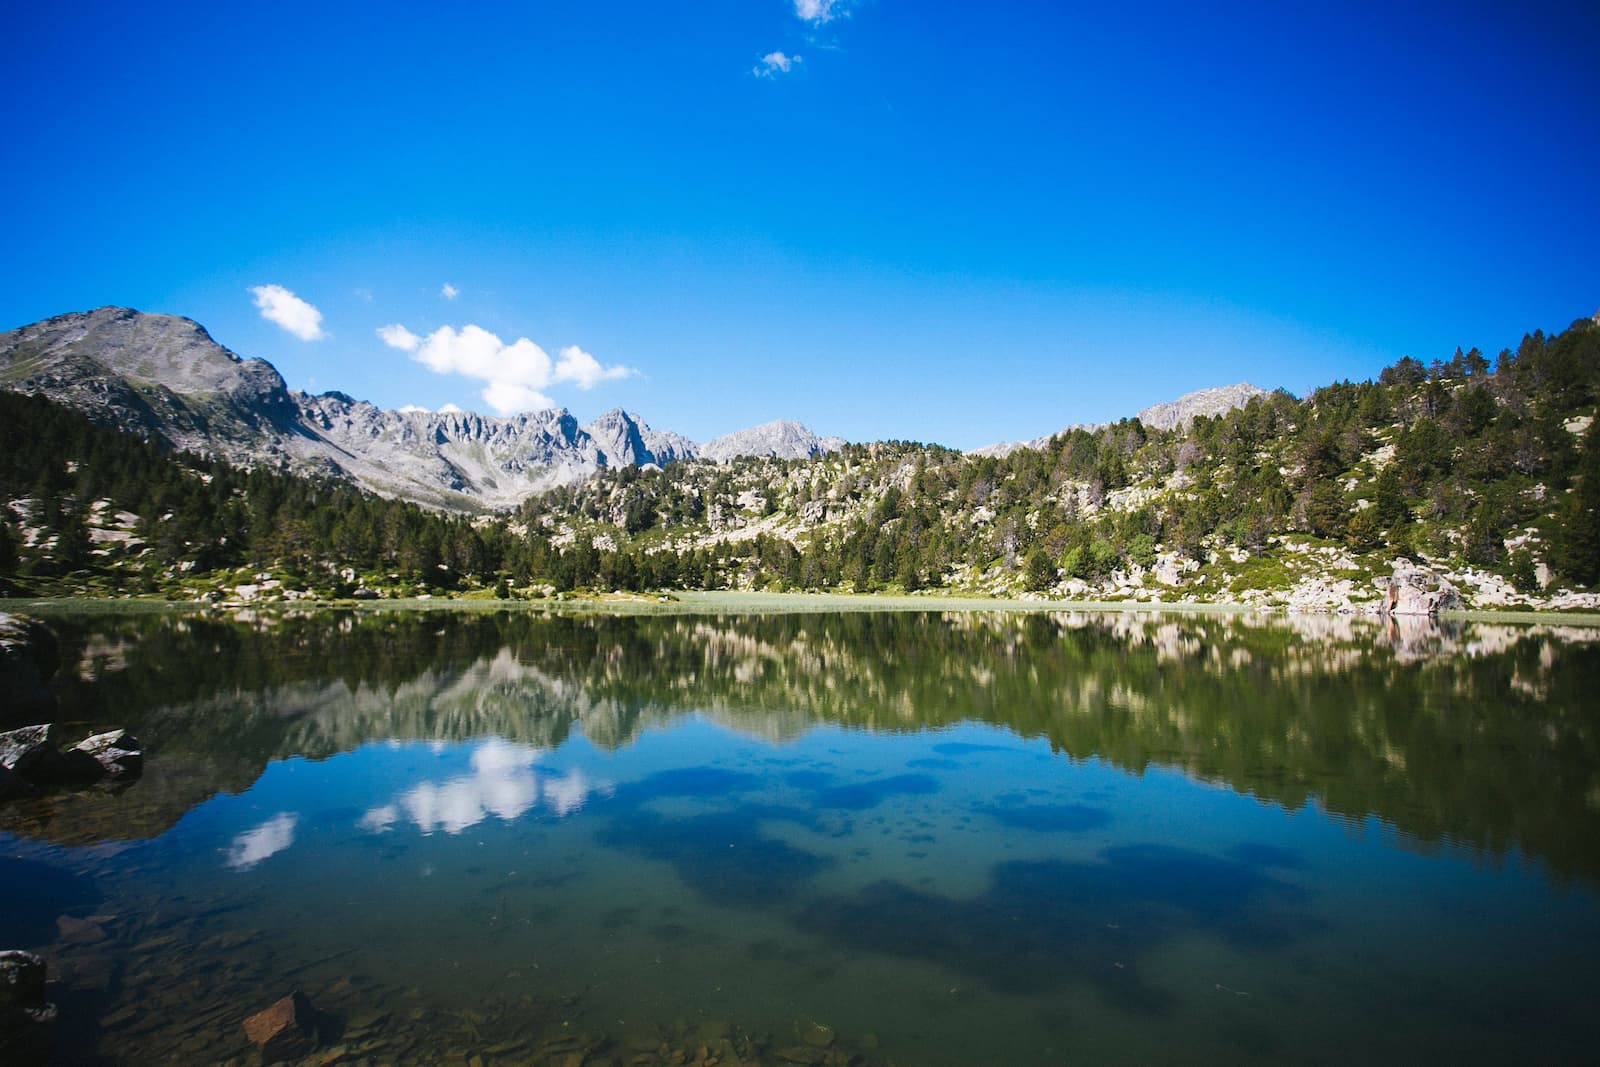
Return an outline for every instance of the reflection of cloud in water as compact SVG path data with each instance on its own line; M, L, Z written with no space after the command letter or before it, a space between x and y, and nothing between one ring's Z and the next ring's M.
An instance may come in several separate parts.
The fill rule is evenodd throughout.
M564 775L537 772L535 765L544 750L495 738L482 743L471 755L472 774L456 777L442 783L423 781L400 795L396 801L367 811L358 826L371 832L386 832L404 817L428 834L437 829L453 835L479 823L490 814L509 822L540 806L560 818L581 809L596 788L577 768Z
M228 849L227 866L237 870L249 870L267 858L288 848L293 842L298 816L292 813L280 813L261 825L238 835Z

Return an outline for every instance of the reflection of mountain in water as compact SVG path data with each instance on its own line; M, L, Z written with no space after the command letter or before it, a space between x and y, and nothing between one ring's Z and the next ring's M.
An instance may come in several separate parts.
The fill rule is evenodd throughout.
M973 720L1000 725L1078 758L1099 758L1131 771L1166 765L1293 808L1312 800L1352 819L1375 815L1424 841L1450 839L1498 853L1518 846L1566 874L1600 878L1600 718L1590 697L1600 679L1600 630L1546 626L1389 624L1343 617L1161 616L1070 612L1022 615L868 613L747 617L542 617L526 614L332 614L232 622L213 618L105 617L64 620L59 625L77 668L66 672L62 704L90 720L128 725L150 746L145 780L117 799L69 798L0 812L0 828L70 842L155 835L210 794L247 788L269 761L295 755L322 758L376 739L462 740L490 736L537 749L558 747L575 727L602 748L625 745L651 724L696 711L748 734L781 739L821 722L879 731L921 730Z

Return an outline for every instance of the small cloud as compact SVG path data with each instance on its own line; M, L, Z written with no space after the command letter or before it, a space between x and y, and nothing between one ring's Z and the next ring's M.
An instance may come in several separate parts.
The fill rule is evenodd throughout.
M431 409L418 405L409 404L401 406L398 410L402 413L429 413Z
M552 385L570 382L587 391L602 381L630 376L637 372L622 366L607 367L576 345L563 348L554 362L540 346L525 337L508 344L488 330L469 324L458 330L445 325L422 339L397 323L380 329L377 334L392 347L415 353L413 358L439 374L460 374L486 383L480 395L493 410L502 415L557 406L542 391Z
M799 55L789 56L780 51L775 51L762 57L760 63L752 69L752 73L759 77L771 78L783 73L789 73L794 66L801 63L803 58Z
M411 332L402 325L398 324L391 324L377 328L376 333L385 344L393 348L409 352L415 352L422 343L421 338Z
M371 290L367 288L358 288L352 292L356 297L366 303L371 303L373 299L373 294Z
M572 381L581 389L587 391L602 380L614 380L633 376L637 371L624 366L603 367L593 356L577 346L569 346L562 348L554 370L554 382Z
M444 414L465 414L464 409L453 403L448 402L437 409L437 413Z
M848 0L794 0L795 12L796 16L805 21L818 25L826 23L847 14Z
M260 311L263 318L274 323L304 341L320 340L325 336L320 326L322 315L319 310L282 286L274 285L255 286L249 290L255 297L255 305Z
M280 813L261 825L237 835L228 850L227 865L236 870L248 870L273 855L290 847L293 843L298 816L292 813Z
M459 294L459 289L448 282L443 284L440 291L440 295L447 300L455 300Z

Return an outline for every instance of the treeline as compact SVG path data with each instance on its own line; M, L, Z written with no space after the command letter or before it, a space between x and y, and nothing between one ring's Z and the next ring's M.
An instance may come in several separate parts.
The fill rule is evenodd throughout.
M306 478L264 468L243 471L207 457L170 453L157 445L96 424L81 414L39 397L0 392L0 499L11 504L0 515L0 572L22 589L33 579L100 573L125 578L140 589L153 590L167 574L202 573L245 566L270 569L331 588L340 584L339 570L390 573L443 590L489 578L524 545L499 522L479 526L466 519L371 495L339 482ZM92 530L115 530L119 511L138 517L126 539L95 539Z
M1203 561L1217 553L1271 554L1290 533L1373 555L1423 555L1501 571L1526 590L1535 589L1540 565L1574 586L1600 583L1600 435L1593 418L1600 393L1600 326L1585 319L1553 338L1536 332L1490 361L1474 349L1428 365L1404 358L1369 382L1329 384L1302 400L1281 391L1172 432L1130 421L1058 435L1042 448L985 458L903 440L851 446L821 459L677 463L656 471L625 467L532 497L510 516L471 519L377 497L341 483L262 469L243 471L204 457L172 454L41 399L0 392L0 552L0 572L19 591L78 573L153 590L189 575L245 567L272 570L337 595L363 579L413 591L548 585L558 590L771 587L803 589L1048 588L1067 578L1092 582L1166 559ZM138 516L128 538L113 534L116 511Z

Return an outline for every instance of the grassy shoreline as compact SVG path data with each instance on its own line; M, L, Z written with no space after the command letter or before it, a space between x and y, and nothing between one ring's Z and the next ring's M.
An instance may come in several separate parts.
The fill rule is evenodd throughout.
M583 614L678 614L701 615L860 612L989 612L1012 613L1081 612L1152 614L1348 615L1375 619L1373 614L1326 611L1290 612L1280 607L1263 607L1225 602L1080 601L997 598L974 596L718 591L685 591L668 594L605 594L554 598L501 600L479 597L450 597L373 600L337 599L258 603L177 601L149 598L0 598L0 612L51 613L106 613L329 610L390 611L532 611ZM1600 613L1520 610L1494 611L1447 611L1440 618L1451 621L1600 626Z

